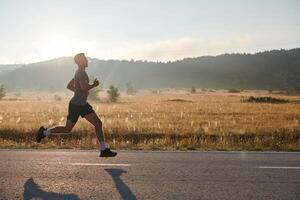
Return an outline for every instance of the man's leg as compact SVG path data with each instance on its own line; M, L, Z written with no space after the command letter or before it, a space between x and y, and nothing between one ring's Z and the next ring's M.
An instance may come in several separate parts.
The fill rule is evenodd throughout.
M42 125L39 129L36 136L36 140L39 144L43 138L50 135L59 135L66 134L70 133L70 132L75 125L79 117L80 111L80 107L73 105L70 103L69 102L68 112L67 121L65 126L58 126L54 128L47 128L45 129Z
M74 126L75 126L76 122L73 122L69 119L68 119L65 126L58 126L54 128L50 129L50 128L45 129L42 125L38 131L36 136L36 140L39 144L43 138L50 135L59 135L66 134L70 133L70 132Z
M99 142L102 143L100 142L105 142L105 139L102 127L102 123L101 121L96 114L96 113L92 112L94 113L90 113L84 116L84 118L88 121L93 125L94 125L95 130L96 134L97 137Z
M102 123L100 119L98 117L95 112L93 112L84 116L84 118L92 124L94 125L96 134L97 137L99 142L99 146L100 152L101 152L100 157L113 157L117 155L117 153L115 152L110 151L110 149L108 148L106 148L105 139L102 127Z
M76 123L70 121L72 120L68 119L65 126L58 126L50 129L46 129L44 132L46 136L51 135L49 134L54 135L58 135L69 134L75 125Z

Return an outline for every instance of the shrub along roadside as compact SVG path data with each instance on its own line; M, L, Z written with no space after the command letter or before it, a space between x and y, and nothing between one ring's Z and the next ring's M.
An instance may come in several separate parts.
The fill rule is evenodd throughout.
M251 96L245 99L242 99L242 102L257 103L287 103L290 101L283 99L276 98L270 97L255 97Z
M139 133L135 132L131 133L107 133L106 138L111 147L117 149L136 149L169 150L262 150L285 151L300 151L300 133L296 132L290 132L290 130L278 130L278 132L262 134L248 133L240 134L238 133L222 134L217 133L213 134L200 133L194 134L183 134ZM73 149L97 149L98 147L97 140L93 132L85 131L80 133L76 132L69 135L59 136L51 136L43 141L40 145L35 142L35 132L17 132L13 130L0 130L0 148L44 148Z

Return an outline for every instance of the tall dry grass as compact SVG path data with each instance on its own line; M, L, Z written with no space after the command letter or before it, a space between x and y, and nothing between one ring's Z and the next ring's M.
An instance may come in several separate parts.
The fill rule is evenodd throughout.
M103 122L104 130L107 140L111 147L121 149L195 149L254 150L300 150L300 97L276 94L272 94L273 97L289 100L289 103L279 104L257 103L248 103L240 101L245 97L252 96L271 96L267 91L245 91L235 94L224 91L209 92L205 91L195 94L184 91L166 91L158 94L143 92L134 95L128 95L122 94L121 103L91 103ZM7 148L97 148L97 142L93 127L81 118L69 136L51 136L38 145L34 141L36 130L42 125L49 127L65 123L67 113L68 97L61 93L62 101L57 101L53 98L53 94L32 94L28 96L22 95L22 100L0 100L0 147ZM44 97L37 100L37 96Z

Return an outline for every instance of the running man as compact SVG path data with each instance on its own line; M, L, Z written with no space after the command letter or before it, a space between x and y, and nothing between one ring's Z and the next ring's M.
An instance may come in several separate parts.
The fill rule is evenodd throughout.
M92 107L87 101L88 91L93 88L99 86L99 82L96 78L91 86L89 83L89 79L85 69L88 65L88 61L83 52L75 55L74 60L78 67L77 71L75 73L75 77L68 83L67 88L75 93L74 94L69 103L67 121L65 126L59 126L52 128L45 128L42 126L38 131L36 136L36 140L39 144L43 138L50 135L54 135L69 134L80 116L84 118L92 124L95 128L96 135L98 139L99 143L100 157L113 157L117 155L117 153L112 151L108 148L106 146L104 134L102 128L102 123L95 112Z

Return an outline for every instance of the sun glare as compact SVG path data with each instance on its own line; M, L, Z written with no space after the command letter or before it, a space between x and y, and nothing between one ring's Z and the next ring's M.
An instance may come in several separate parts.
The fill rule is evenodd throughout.
M72 47L72 42L71 38L66 37L65 35L60 33L61 34L57 34L49 35L45 41L40 45L39 52L40 55L39 55L42 59L46 59L64 56L68 56L73 54L74 53Z

